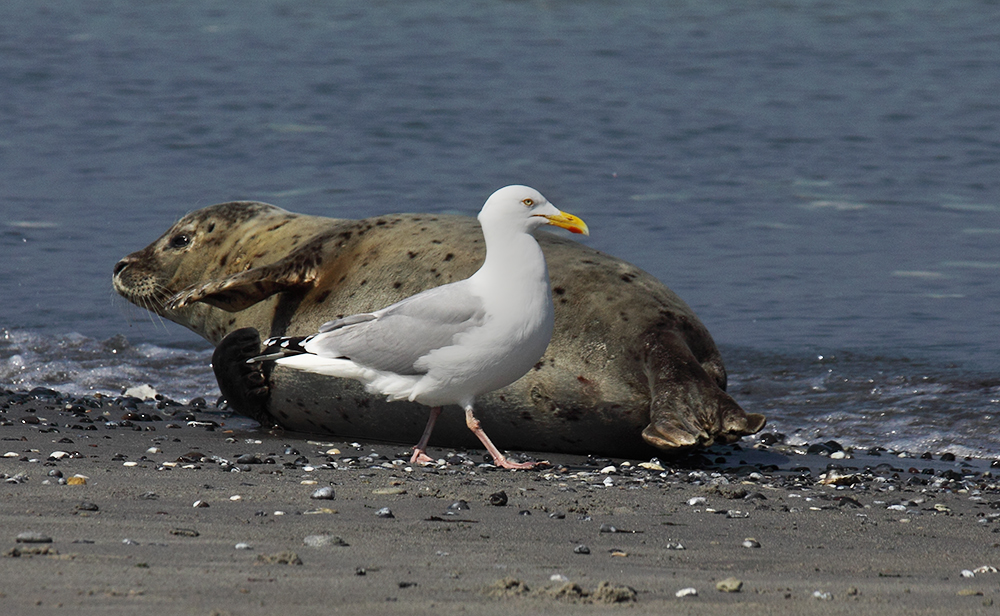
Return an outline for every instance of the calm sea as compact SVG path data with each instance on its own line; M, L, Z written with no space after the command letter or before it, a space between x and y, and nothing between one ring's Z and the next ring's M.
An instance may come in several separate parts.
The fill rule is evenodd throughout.
M145 246L188 210L233 199L257 199L305 213L351 218L402 211L475 213L493 189L512 182L534 185L559 206L586 218L593 233L587 244L636 263L665 282L695 308L725 353L736 398L794 441L828 440L990 456L1000 455L1000 50L996 36L1000 5L988 1L836 2L483 1L375 2L192 2L4 0L0 13L0 387L114 391L144 382L177 399L217 392L208 365L211 348L196 335L128 305L110 290L111 269L120 256Z

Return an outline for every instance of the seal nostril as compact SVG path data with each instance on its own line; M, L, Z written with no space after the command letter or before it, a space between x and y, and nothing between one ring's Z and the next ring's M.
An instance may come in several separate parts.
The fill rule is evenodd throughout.
M129 262L127 260L123 259L116 264L114 268L114 275L117 276L122 271L126 268Z

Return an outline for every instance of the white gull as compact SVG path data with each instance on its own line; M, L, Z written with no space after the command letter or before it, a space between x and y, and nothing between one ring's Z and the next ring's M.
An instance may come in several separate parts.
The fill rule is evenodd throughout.
M264 343L274 351L251 359L250 363L274 359L280 365L324 375L359 380L371 392L388 396L388 400L413 400L432 407L426 428L411 458L411 463L432 461L425 450L442 405L456 404L465 409L467 426L485 446L497 466L512 469L532 468L535 464L510 462L490 441L474 414L474 397L507 386L522 376L543 356L553 333L553 309L549 279L544 256L531 232L544 225L554 225L575 233L590 234L584 221L560 211L533 188L517 185L499 189L487 200L478 217L485 238L486 258L480 269L468 279L432 288L377 311L345 317L322 325L318 333L304 338L274 338Z

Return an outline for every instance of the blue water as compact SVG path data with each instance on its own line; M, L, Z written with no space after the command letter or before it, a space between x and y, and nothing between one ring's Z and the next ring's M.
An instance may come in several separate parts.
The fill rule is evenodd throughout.
M206 342L184 329L151 317L114 296L109 275L118 258L149 243L188 210L232 199L260 199L297 212L357 218L396 211L477 212L485 197L504 183L529 183L592 226L588 244L642 266L684 297L708 326L728 361L734 393L747 409L766 411L772 426L804 441L815 438L989 454L1000 453L995 417L1000 406L1000 50L995 40L1000 6L993 2L747 2L743 3L473 2L86 2L5 0L0 12L0 386L114 390L143 381L179 398L213 391Z

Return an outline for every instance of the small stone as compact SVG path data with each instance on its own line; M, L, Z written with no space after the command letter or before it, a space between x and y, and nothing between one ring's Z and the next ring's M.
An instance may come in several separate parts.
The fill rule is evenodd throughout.
M84 501L75 506L76 511L98 511L99 509L98 505L85 501Z
M687 587L676 592L675 596L679 598L697 596L698 592L696 588L692 587Z
M452 511L467 510L471 509L468 502L464 500L459 500L450 504L447 509Z
M508 502L508 497L505 491L500 491L489 495L488 500L491 505L496 506L506 506Z
M575 547L573 551L577 554L582 554L586 555L591 553L590 549L587 545L581 544Z
M960 596L982 596L983 592L978 590L969 588L958 590L957 595Z
M238 550L251 550L252 546L248 543L242 542L235 544L234 548Z
M402 495L407 494L407 490L403 488L399 487L389 487L385 488L379 488L372 491L372 494L377 495Z
M833 597L831 593L817 590L811 595L816 599L826 601L832 600Z
M303 540L303 544L306 546L315 548L330 547L348 547L349 545L344 539L336 535L324 534L306 536Z
M170 531L170 534L177 536L190 537L196 537L201 536L199 532L193 529L179 528L175 528Z
M159 448L154 446L147 449L146 452L148 454L161 454L162 450Z
M303 563L296 553L289 551L285 551L279 553L266 555L262 554L257 556L256 564L271 564L294 565L302 565Z
M734 593L740 592L744 583L736 577L730 577L720 581L716 585L716 589L721 592Z
M690 506L698 506L707 504L707 499L704 497L693 497L686 502Z
M966 569L961 571L961 576L965 578L973 578L975 577L975 573L970 570Z
M86 478L79 476L75 476L67 478L66 483L68 485L86 485Z
M197 500L193 503L192 507L197 508L205 508L209 507L209 504L205 501L201 500Z
M390 519L395 517L390 508L384 507L376 511L375 515L380 518Z
M52 543L52 538L38 532L29 531L27 532L23 532L17 535L15 539L16 543Z
M761 546L760 542L753 538L747 538L742 542L742 547L749 548L760 548Z
M335 493L333 488L329 486L325 486L315 490L311 495L310 498L315 499L331 500L335 498Z

